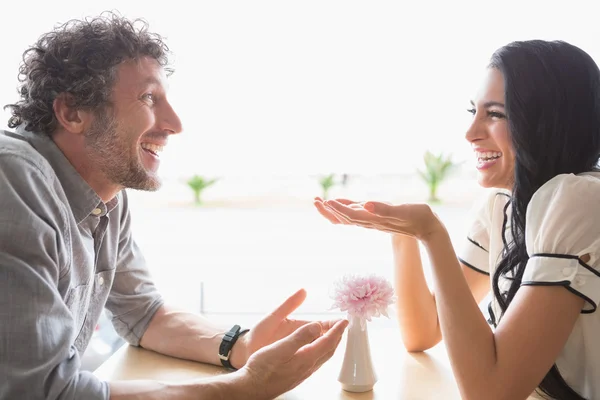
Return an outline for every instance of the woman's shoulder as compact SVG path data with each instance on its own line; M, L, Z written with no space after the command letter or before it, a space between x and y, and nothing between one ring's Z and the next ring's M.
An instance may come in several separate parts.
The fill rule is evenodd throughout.
M539 188L534 194L532 198L532 202L544 201L559 198L563 201L581 196L591 195L593 196L600 195L600 170L590 171L578 174L559 174L552 178Z
M503 209L506 203L510 202L511 194L509 190L498 188L486 188L476 199L472 207L472 212L489 217L494 214L494 210Z
M554 177L547 182L534 193L527 207L527 223L536 225L544 220L552 220L559 219L565 224L586 225L593 220L593 223L600 222L597 211L600 204L600 171L591 171L579 174L561 174ZM566 216L570 217L566 220L562 220Z

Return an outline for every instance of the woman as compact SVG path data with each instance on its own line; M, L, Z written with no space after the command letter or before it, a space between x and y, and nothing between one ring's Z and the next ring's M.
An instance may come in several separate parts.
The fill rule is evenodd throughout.
M559 399L600 399L600 312L595 312L600 300L600 173L596 170L600 152L600 71L590 56L580 49L564 42L526 41L512 43L498 50L492 57L483 85L472 102L473 121L465 136L476 155L479 184L489 190L489 195L476 216L460 257L456 255L445 227L426 204L407 204L394 206L379 202L358 203L347 200L314 201L319 212L333 223L351 224L392 233L395 260L399 323L405 346L410 351L423 351L444 340L463 399L524 399L530 396ZM428 288L423 274L418 241L426 248L432 267L433 289ZM492 290L489 324L477 305Z

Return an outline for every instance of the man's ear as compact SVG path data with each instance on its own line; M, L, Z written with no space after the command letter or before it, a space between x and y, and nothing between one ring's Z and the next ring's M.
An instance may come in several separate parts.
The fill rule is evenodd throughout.
M92 120L91 112L86 111L72 107L73 102L71 94L66 93L62 93L57 96L53 102L53 110L59 124L62 128L68 132L76 134L83 134L89 126Z

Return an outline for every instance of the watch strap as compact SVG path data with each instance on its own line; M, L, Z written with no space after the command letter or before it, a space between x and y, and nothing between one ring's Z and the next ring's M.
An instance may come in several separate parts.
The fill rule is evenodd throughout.
M229 369L235 370L230 361L230 357L233 346L241 335L249 331L249 329L241 329L240 325L234 325L224 336L219 347L219 357L221 362L223 366Z

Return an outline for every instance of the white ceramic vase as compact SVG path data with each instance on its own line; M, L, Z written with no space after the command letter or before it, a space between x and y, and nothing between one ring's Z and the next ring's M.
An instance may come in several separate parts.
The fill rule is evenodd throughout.
M366 392L372 390L377 380L372 361L368 336L367 325L365 322L364 330L361 326L360 319L351 316L349 325L347 329L347 340L344 358L341 370L338 379L342 386L342 389L351 392Z

